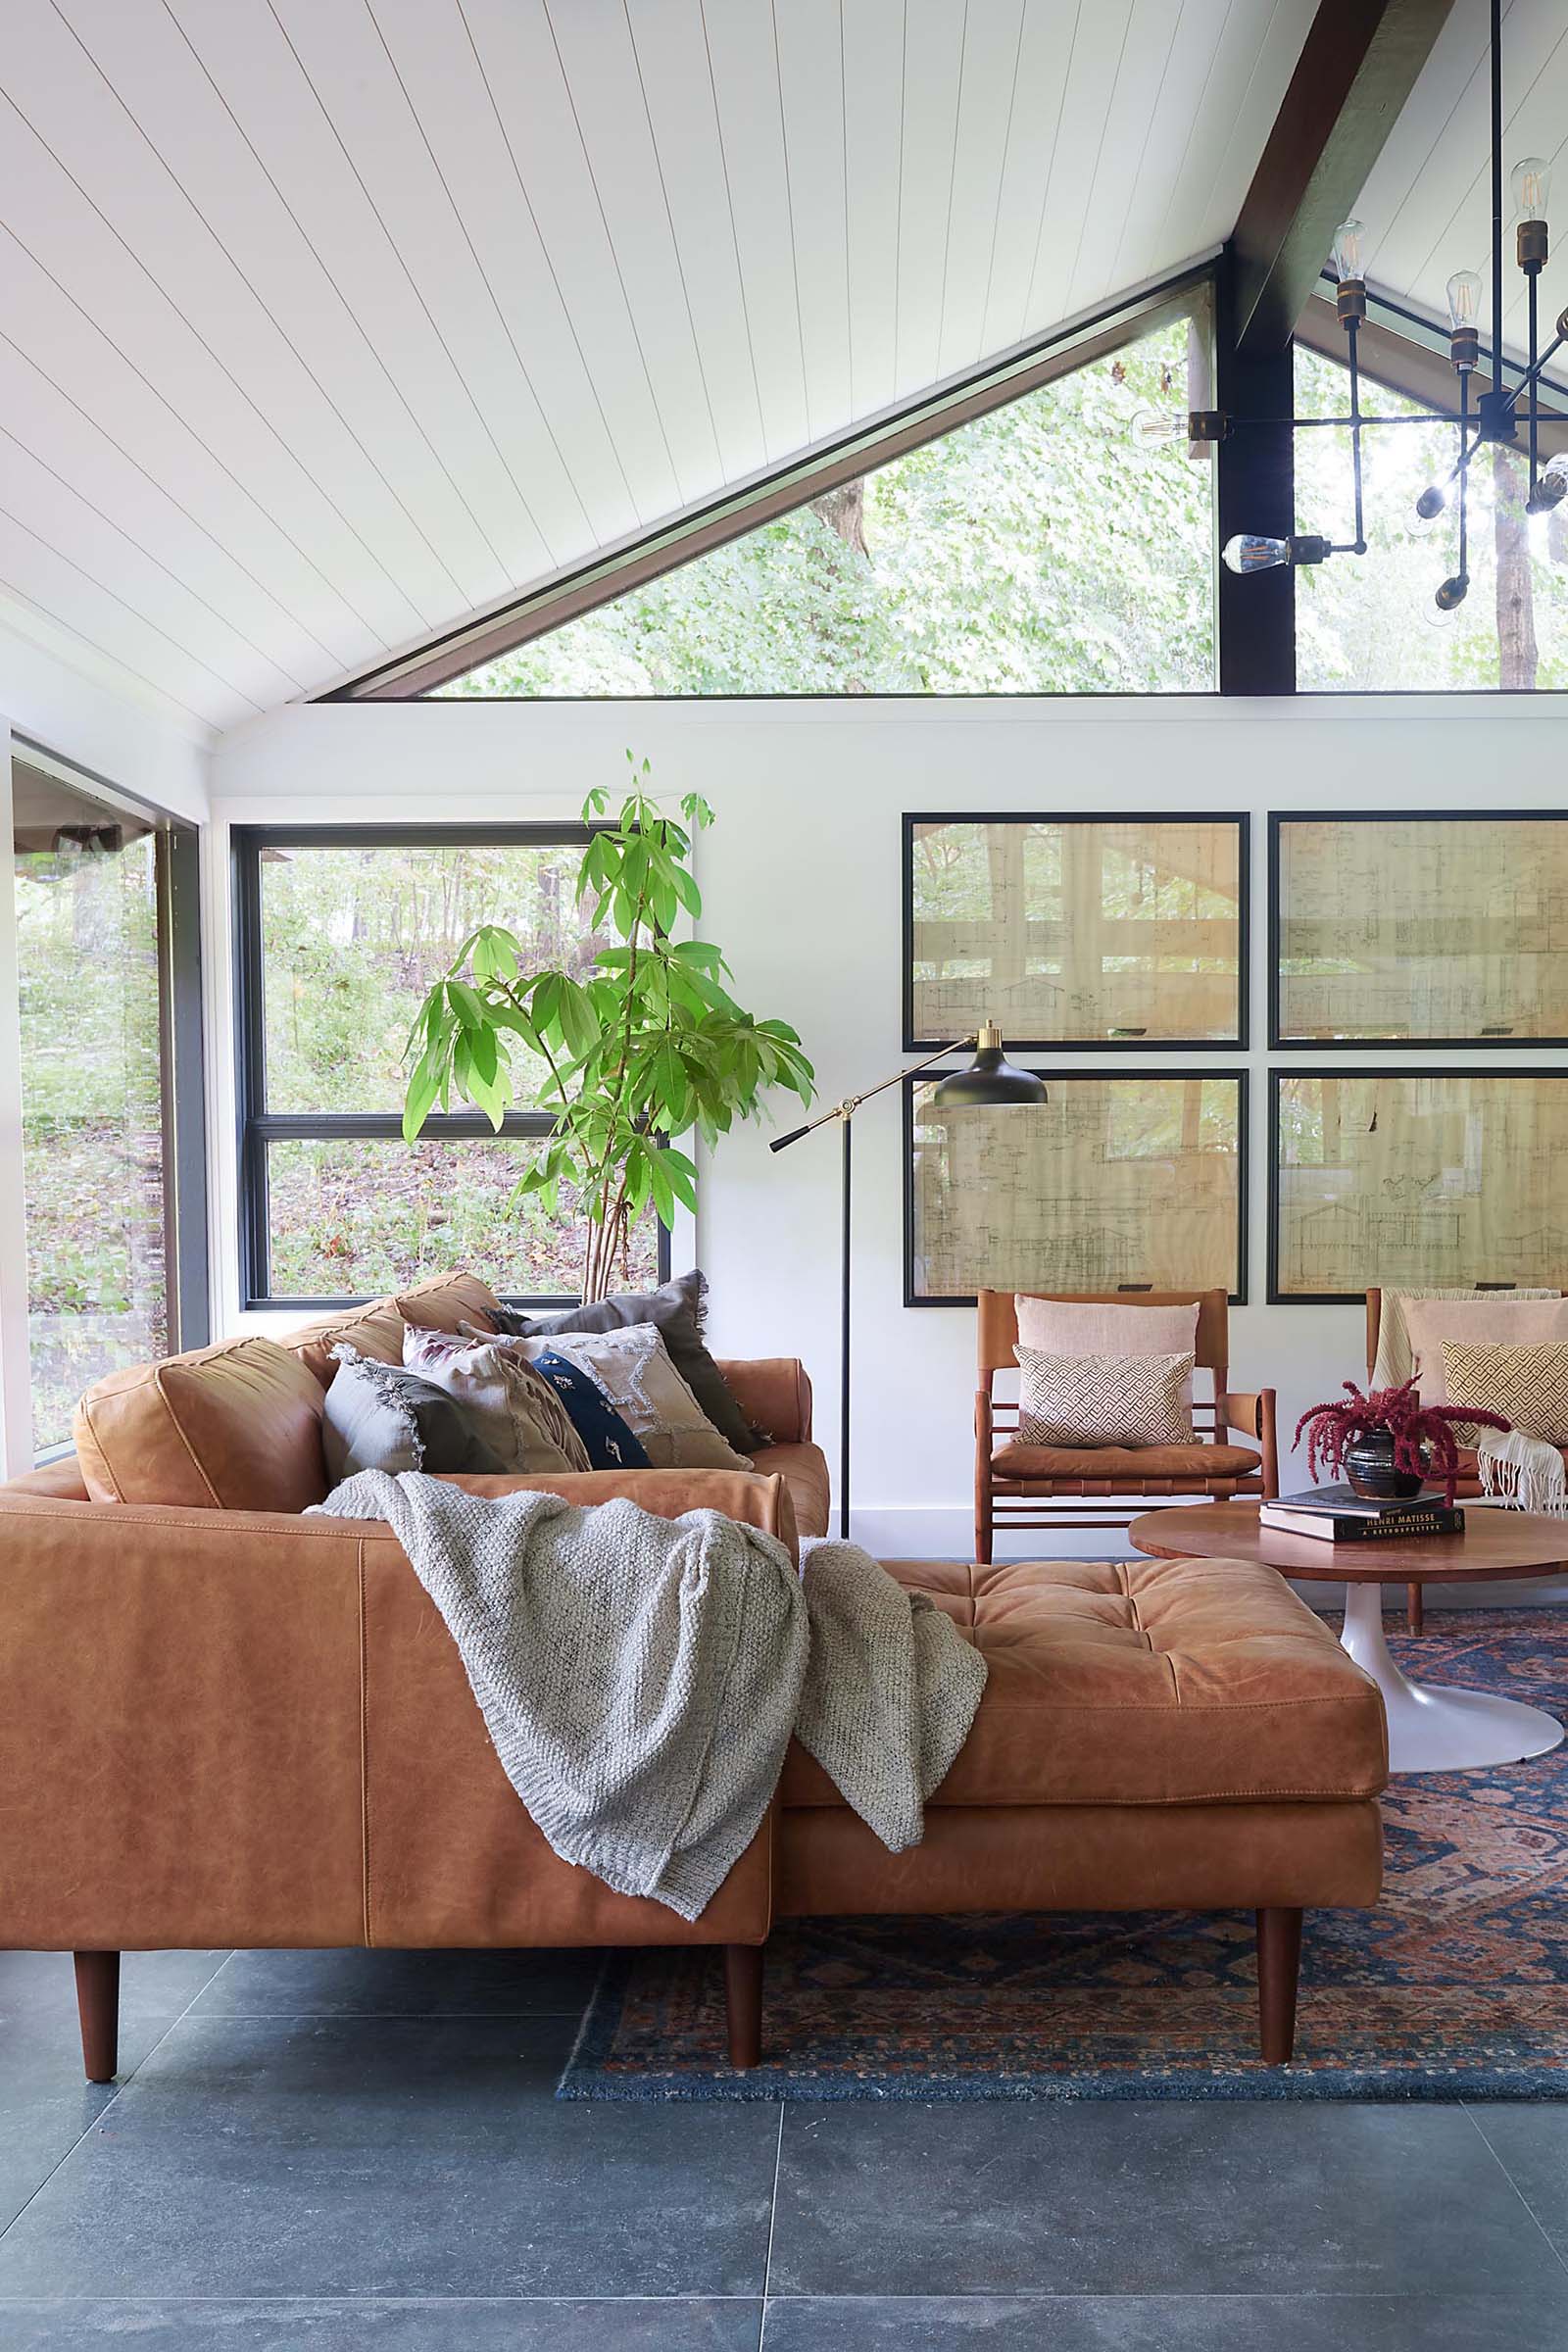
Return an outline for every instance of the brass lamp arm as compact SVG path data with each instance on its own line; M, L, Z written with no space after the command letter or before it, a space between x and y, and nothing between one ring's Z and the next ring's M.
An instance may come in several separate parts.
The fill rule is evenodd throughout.
M970 1033L945 1045L918 1062L895 1073L858 1094L847 1097L813 1120L769 1142L770 1152L777 1152L827 1124L849 1120L865 1101L939 1061L977 1043L977 1033Z

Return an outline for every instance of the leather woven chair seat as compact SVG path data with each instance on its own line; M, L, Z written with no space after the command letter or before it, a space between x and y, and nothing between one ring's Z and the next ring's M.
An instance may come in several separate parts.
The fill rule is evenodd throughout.
M1111 1446L1071 1447L1035 1446L1009 1442L995 1446L991 1458L993 1469L1004 1478L1102 1478L1119 1473L1137 1479L1190 1479L1198 1489L1212 1480L1249 1475L1258 1469L1259 1451L1240 1445L1172 1445L1137 1447Z
M1099 1563L1056 1561L975 1566L919 1561L886 1563L903 1585L928 1593L985 1653L990 1674L976 1722L953 1768L930 1802L936 1807L1178 1805L1357 1799L1375 1795L1387 1778L1386 1737L1381 1697L1325 1625L1273 1570L1259 1564L1222 1559ZM782 1782L786 1806L833 1806L843 1802L822 1769L796 1743Z

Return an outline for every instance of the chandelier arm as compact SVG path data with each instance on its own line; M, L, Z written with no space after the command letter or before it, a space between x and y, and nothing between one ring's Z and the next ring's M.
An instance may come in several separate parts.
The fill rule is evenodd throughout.
M1363 503L1362 426L1357 347L1358 319L1352 316L1345 321L1348 338L1350 390L1350 427L1352 458L1354 531L1352 546L1348 552L1366 553Z
M1458 576L1461 581L1468 582L1468 524L1467 498L1469 459L1481 445L1479 432L1468 456L1464 449L1467 420L1469 386L1469 372L1464 371L1460 380L1461 417L1461 454L1458 468L1459 490L1458 529L1459 535Z
M1531 392L1528 411L1529 497L1533 498L1538 487L1539 471L1539 401L1537 397L1537 377L1539 366L1538 344L1538 274L1533 269L1527 274L1528 312L1528 340Z

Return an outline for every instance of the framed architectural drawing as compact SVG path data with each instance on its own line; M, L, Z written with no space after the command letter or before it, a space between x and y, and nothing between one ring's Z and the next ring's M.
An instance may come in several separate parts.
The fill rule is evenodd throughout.
M1249 823L1246 816L956 814L906 814L904 827L905 1050L930 1049L974 1033L987 1018L1000 1024L1008 1049L1093 1052L1246 1045Z
M1040 1108L936 1108L932 1097L941 1070L906 1081L906 1304L969 1305L981 1288L1086 1291L1224 1287L1235 1303L1246 1297L1246 1072L1188 1074L1053 1070L1045 1074L1050 1100Z
M1290 813L1270 817L1271 1044L1277 1047L1411 1045L1515 1047L1568 1044L1568 812L1477 811L1458 813Z
M1270 1197L1269 1299L1274 1302L1358 1302L1368 1287L1568 1286L1568 1205L1561 1173L1568 1162L1568 1068L1497 1071L1278 1070L1272 1073L1273 1168Z

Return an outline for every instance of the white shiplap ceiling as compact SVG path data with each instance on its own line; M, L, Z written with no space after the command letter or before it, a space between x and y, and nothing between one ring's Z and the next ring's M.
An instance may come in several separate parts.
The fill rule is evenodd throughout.
M1310 0L5 0L0 61L0 602L122 684L215 730L319 688L1214 246L1230 229L1315 10Z
M1441 321L1446 318L1446 281L1459 270L1475 270L1484 277L1482 335L1489 343L1492 318L1489 0L1457 0L1364 189L1358 211L1369 232L1367 271L1371 286ZM1502 19L1504 169L1533 154L1556 163L1556 186L1551 209L1559 224L1568 211L1568 0L1508 0ZM1516 357L1526 350L1526 282L1515 265L1510 194L1505 183L1504 208L1510 219L1504 234L1505 344ZM1539 283L1543 341L1568 299L1568 240L1558 225L1554 252Z

